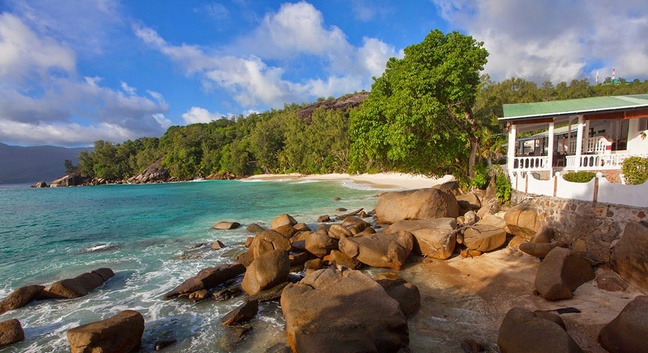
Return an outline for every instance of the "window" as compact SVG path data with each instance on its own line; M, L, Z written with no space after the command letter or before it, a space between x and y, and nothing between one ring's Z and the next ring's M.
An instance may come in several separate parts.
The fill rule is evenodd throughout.
M638 124L638 129L639 131L643 131L648 130L648 118L640 118Z

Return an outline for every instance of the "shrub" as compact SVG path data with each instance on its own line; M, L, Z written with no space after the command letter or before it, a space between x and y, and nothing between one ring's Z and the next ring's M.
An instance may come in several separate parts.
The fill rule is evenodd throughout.
M507 175L502 171L501 167L497 166L494 170L495 176L495 190L499 203L509 203L511 196L511 184L509 180Z
M489 180L489 172L488 168L483 162L477 161L474 168L474 176L470 182L472 187L479 189L485 188Z
M594 178L596 174L591 172L583 171L580 171L576 172L571 172L563 175L563 179L567 181L581 183L586 183L590 181Z
M648 180L648 158L644 158L636 156L630 157L624 160L622 167L622 172L624 175L627 184L634 185L638 185L643 183Z

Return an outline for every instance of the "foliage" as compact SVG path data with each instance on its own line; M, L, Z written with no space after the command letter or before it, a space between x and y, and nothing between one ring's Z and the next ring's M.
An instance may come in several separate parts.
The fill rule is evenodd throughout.
M633 156L635 157L630 157L624 160L622 167L622 172L624 175L627 184L633 185L637 185L645 183L648 179L648 158L641 158L643 157Z
M475 165L474 175L470 182L472 187L480 189L484 189L487 185L489 181L489 169L485 163L479 163Z
M583 171L579 171L577 172L573 172L567 173L561 176L566 180L566 181L580 183L586 183L592 180L596 175L596 174L592 172Z
M508 203L511 198L511 184L509 179L507 175L502 171L501 167L498 166L493 169L493 171L495 178L495 192L500 203Z
M374 80L371 93L358 110L351 114L350 136L352 141L351 150L351 171L365 171L369 169L391 170L438 175L450 172L460 179L472 177L475 158L479 144L481 127L472 110L475 103L480 82L479 71L483 69L488 53L479 42L458 32L444 34L437 29L427 35L423 42L407 47L403 59L391 58L387 63L386 69L382 76Z

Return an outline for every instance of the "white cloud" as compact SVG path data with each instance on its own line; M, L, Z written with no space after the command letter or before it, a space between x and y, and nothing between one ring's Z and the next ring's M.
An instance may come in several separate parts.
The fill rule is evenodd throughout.
M223 115L219 113L210 113L207 109L199 107L193 106L189 110L181 116L186 124L204 123L208 123L211 121L220 119Z
M648 42L643 38L648 31L648 8L643 0L612 2L579 0L566 2L557 0L543 1L508 0L495 0L476 2L468 0L434 0L440 13L453 26L461 28L478 40L483 41L490 54L485 70L497 81L516 76L540 82L550 80L555 83L586 77L591 79L596 70L601 70L603 77L611 75L611 68L616 68L621 77L648 79Z
M224 20L229 18L230 14L229 10L222 4L217 2L213 3L205 4L202 9L197 11L204 11L211 17L217 20Z
M128 85L126 82L122 81L121 82L121 87L123 91L129 95L135 95L136 93L136 89Z

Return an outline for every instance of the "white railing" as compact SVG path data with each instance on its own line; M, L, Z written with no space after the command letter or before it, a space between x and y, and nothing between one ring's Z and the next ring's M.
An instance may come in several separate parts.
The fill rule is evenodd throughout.
M585 139L582 148L582 152L586 152L603 153L606 151L607 146L611 146L613 142L609 142L605 137L597 136L599 137L593 137ZM576 150L577 141L573 139L569 141L567 146L568 148L569 154L574 154Z
M621 154L589 154L581 155L579 159L575 156L566 156L566 165L567 169L592 170L620 170L624 160L632 155L628 153L623 153Z
M549 170L548 161L548 156L525 156L523 157L515 157L513 167L514 170L528 171L535 170Z
M540 180L535 178L530 172L513 172L510 174L512 189L525 193L585 201L610 203L638 207L648 207L648 198L644 197L648 194L648 182L638 185L627 185L610 183L601 173L597 173L596 177L586 183L579 183L566 181L557 171L555 176L548 180Z

